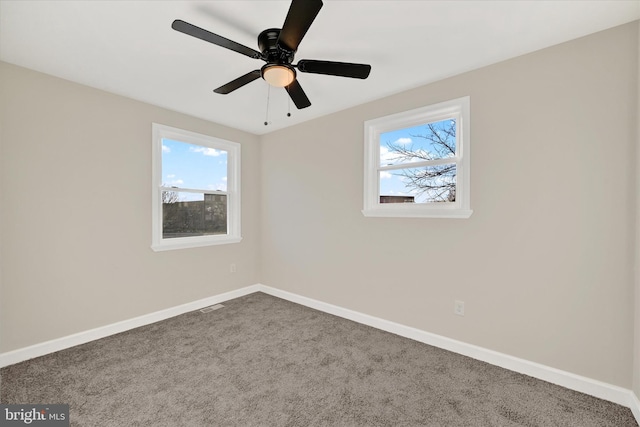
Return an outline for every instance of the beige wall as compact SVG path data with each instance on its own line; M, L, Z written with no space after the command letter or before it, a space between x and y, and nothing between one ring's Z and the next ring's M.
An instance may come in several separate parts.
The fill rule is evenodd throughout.
M640 31L638 31L638 42L637 46L638 50L637 87L637 98L636 121L637 128L636 141L636 237L635 260L635 312L634 335L635 339L634 354L633 385L633 389L637 397L640 399Z
M633 349L634 241L635 213L635 164L638 39L636 22L448 79L277 132L262 138L262 279L264 284L627 388L631 388ZM363 195L363 121L466 95L471 95L471 200L474 213L469 220L366 218L361 214ZM453 315L454 299L466 301L466 317Z
M0 318L0 353L105 325L257 283L260 277L256 262L259 248L259 144L256 136L0 62L0 111L1 133L0 164L2 288ZM151 122L164 124L239 142L242 146L242 175L243 241L237 244L164 252L151 251ZM229 265L237 263L238 273L229 274Z

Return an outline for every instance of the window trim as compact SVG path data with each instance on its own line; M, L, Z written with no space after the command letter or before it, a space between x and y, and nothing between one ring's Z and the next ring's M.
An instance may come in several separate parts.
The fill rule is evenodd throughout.
M370 120L364 122L364 206L362 212L365 217L412 217L435 218L469 218L473 212L470 207L470 96L459 98L411 110L390 115ZM386 132L403 129L444 120L455 117L457 126L456 135L457 139L456 148L457 153L454 158L442 160L446 163L456 163L456 202L422 203L380 203L379 173L386 168L380 165L380 135Z
M152 122L152 241L151 248L155 251L160 251L200 247L233 243L241 242L241 196L240 187L241 145L238 143L207 135L197 133ZM196 145L225 150L227 154L227 191L223 193L227 194L227 234L198 236L166 239L162 238L162 203L161 192L165 189L162 185L162 142L165 138ZM204 194L220 194L220 191L208 191Z

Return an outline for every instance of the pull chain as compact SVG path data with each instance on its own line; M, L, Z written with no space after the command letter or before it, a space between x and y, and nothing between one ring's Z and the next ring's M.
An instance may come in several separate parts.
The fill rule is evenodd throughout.
M287 97L288 101L288 108L287 117L291 117L290 108L291 102L291 98L289 97Z
M265 120L264 125L267 126L268 124L269 105L270 97L270 89L271 85L267 85L268 87L267 99L266 112Z

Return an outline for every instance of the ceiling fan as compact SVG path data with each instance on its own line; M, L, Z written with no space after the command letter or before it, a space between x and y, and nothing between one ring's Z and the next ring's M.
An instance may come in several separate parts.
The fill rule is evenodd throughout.
M319 60L309 60L303 59L294 64L294 56L301 41L313 22L323 5L322 0L292 0L288 13L281 29L275 28L266 29L258 35L258 51L203 29L181 20L175 20L172 24L172 29L231 50L255 59L263 60L267 63L258 70L254 70L223 85L213 91L219 94L227 94L261 77L269 84L276 87L284 87L298 109L306 108L311 104L296 77L296 68L301 72L365 79L369 76L371 65Z

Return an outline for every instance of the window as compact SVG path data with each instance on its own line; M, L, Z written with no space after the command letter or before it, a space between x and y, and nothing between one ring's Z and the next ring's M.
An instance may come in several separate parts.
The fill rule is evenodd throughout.
M362 212L366 216L397 217L467 218L471 215L469 191L469 125L470 103L469 96L368 121L364 123L365 145L364 208Z
M152 127L152 175L152 249L158 251L239 242L241 238L240 229L240 144L154 123Z

